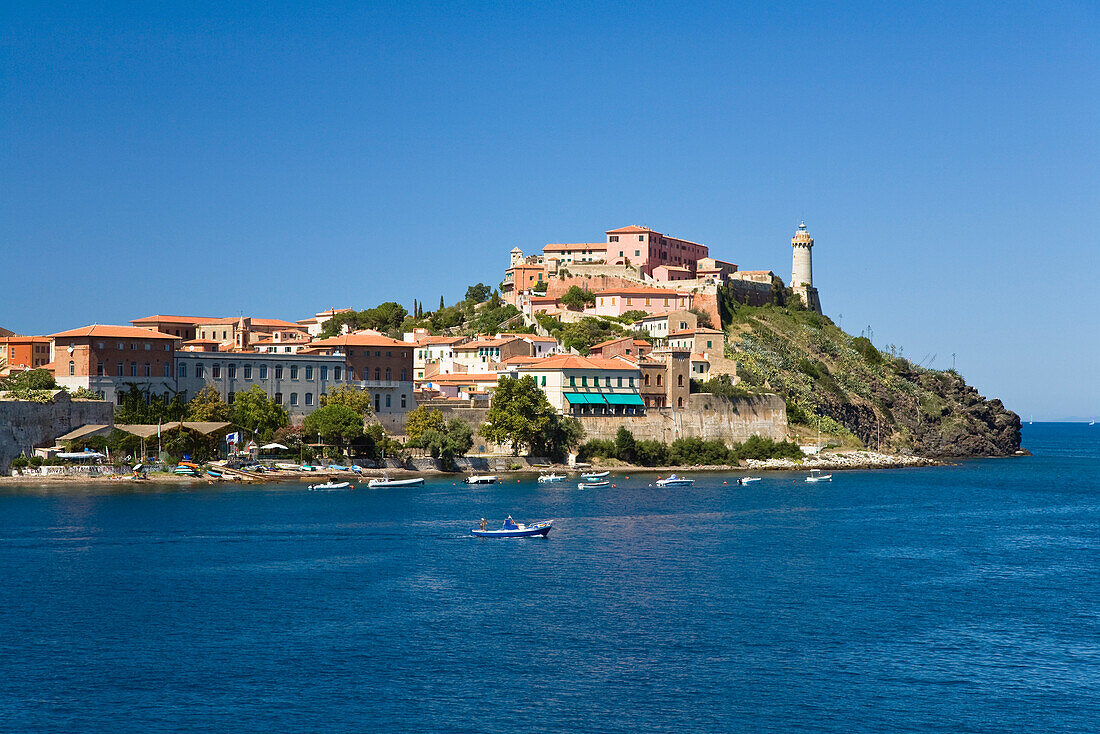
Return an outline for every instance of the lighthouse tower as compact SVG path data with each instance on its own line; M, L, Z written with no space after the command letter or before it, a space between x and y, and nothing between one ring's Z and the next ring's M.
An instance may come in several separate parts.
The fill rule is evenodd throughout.
M812 249L814 242L813 238L808 234L804 220L802 221L791 241L793 251L792 256L792 273L790 285L795 293L799 295L807 308L818 313L822 313L820 302L817 290L813 285L812 274Z

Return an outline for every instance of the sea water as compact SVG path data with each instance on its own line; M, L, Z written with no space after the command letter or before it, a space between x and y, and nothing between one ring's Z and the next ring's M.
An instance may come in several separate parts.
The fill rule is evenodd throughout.
M403 489L308 492L303 484L158 486L60 485L0 489L0 731L252 731L817 732L1097 732L1100 724L1100 428L1066 424L1025 425L1025 444L1034 457L967 461L952 467L835 473L832 483L806 484L803 472L767 474L757 483L738 487L729 475L701 474L695 487L656 488L653 474L614 475L609 489L578 490L575 483L538 485L533 477L471 488L449 479ZM495 526L509 513L519 521L555 518L549 539L484 540L467 533L484 516Z

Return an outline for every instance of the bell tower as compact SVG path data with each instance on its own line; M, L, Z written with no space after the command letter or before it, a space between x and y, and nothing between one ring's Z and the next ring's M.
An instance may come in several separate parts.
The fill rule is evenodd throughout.
M791 241L792 249L792 273L790 285L794 292L800 296L807 308L818 313L822 313L820 302L817 290L813 285L812 274L812 248L814 244L813 238L809 235L804 221L802 221Z

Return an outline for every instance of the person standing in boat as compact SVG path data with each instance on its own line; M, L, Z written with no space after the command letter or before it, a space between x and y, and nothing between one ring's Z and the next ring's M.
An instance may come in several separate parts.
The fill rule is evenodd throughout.
M479 527L481 531L485 531L487 527L487 522L485 518L482 518L479 523Z

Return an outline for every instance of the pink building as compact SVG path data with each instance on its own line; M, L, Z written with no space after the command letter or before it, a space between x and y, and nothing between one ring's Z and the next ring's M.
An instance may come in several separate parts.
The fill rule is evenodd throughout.
M630 226L607 231L606 254L607 262L614 264L624 264L628 261L631 265L640 267L645 274L653 274L654 268L661 266L686 268L694 278L697 260L708 257L709 251L707 246L681 239L670 237L644 227Z
M687 309L691 306L691 297L689 293L666 289L639 286L608 289L595 294L596 305L585 312L603 316L619 316L629 311L643 311L651 315Z

